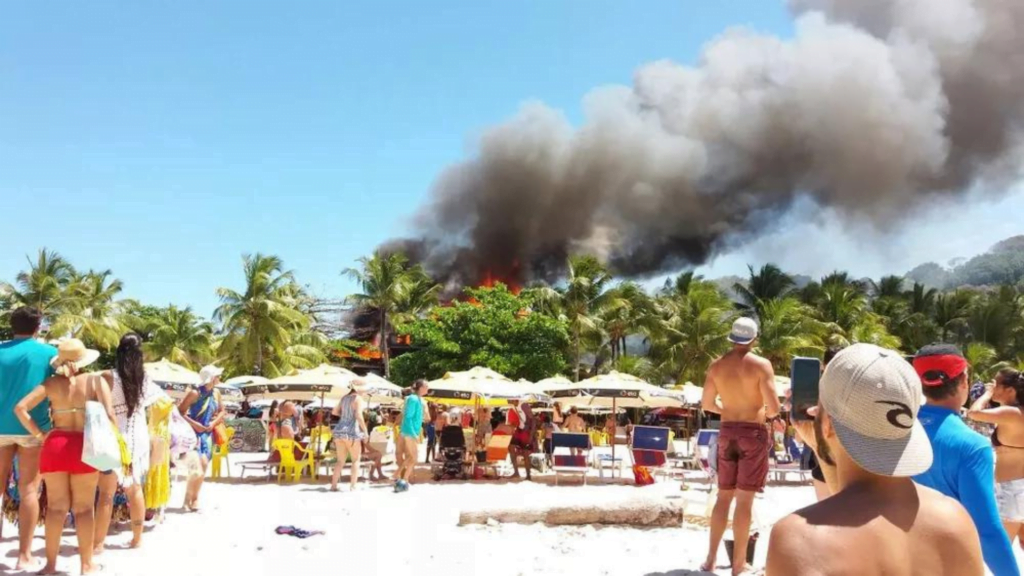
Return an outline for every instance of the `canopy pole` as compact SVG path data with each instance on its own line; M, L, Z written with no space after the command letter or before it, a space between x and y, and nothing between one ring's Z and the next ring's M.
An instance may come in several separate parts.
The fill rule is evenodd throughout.
M317 430L318 435L316 441L316 452L315 459L318 461L321 455L321 451L320 430ZM324 407L324 392L322 389L321 394L321 403L319 408L322 414ZM320 427L323 425L323 419L321 419Z
M617 463L615 459L615 450L617 430L617 421L618 423L617 414L617 397L613 397L612 417L615 425L612 431L612 434L610 439L611 443L612 460L612 464L614 467Z

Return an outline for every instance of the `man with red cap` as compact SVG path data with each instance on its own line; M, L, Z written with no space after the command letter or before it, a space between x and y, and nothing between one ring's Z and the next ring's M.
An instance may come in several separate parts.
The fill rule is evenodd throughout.
M970 390L967 361L957 347L947 344L933 344L923 348L914 356L913 365L922 383L922 390L927 403L919 409L918 418L932 443L933 463L928 470L914 477L915 482L936 490L959 501L971 516L980 537L984 561L993 574L1015 576L1020 574L1010 543L1002 527L995 498L994 453L987 439L970 428L959 415L968 399Z

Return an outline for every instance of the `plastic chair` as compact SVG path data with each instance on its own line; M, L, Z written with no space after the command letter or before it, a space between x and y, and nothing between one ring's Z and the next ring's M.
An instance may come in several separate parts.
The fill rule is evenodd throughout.
M311 478L314 474L312 463L312 453L302 447L293 440L287 439L279 439L274 441L274 448L280 456L280 463L278 466L278 479L279 484L285 478L290 478L291 482L296 482L301 478L303 471L309 470ZM297 458L297 454L302 456Z
M229 458L230 448L230 442L235 433L235 429L229 426L226 430L227 441L222 445L214 445L212 449L211 474L211 478L222 478L221 472L222 462L226 465L227 476L231 478L231 467Z

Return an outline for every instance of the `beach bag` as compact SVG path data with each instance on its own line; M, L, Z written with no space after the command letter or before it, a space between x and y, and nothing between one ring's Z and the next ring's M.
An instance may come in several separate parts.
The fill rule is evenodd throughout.
M633 470L636 485L641 486L645 486L653 484L655 482L653 477L646 466L634 465Z
M182 454L195 450L198 443L196 434L191 426L177 410L172 410L171 414L170 429L171 440L170 443L170 450L173 457Z
M228 442L227 426L223 423L220 423L213 428L212 433L212 439L215 446L225 446Z
M107 472L120 468L122 464L122 452L117 433L102 404L94 401L86 402L85 413L84 440L83 444L82 461L98 471Z

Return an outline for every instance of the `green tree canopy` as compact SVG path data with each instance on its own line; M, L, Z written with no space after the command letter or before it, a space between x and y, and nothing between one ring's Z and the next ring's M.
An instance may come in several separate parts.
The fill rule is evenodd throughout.
M411 335L413 346L418 349L394 359L391 366L393 381L406 385L418 378L436 379L449 371L466 370L475 366L484 366L514 379L523 378L534 381L563 372L566 367L566 354L569 344L569 336L565 324L550 316L529 311L533 302L530 296L512 294L503 284L490 288L467 289L465 293L472 300L435 308L427 317L409 322L400 328Z

